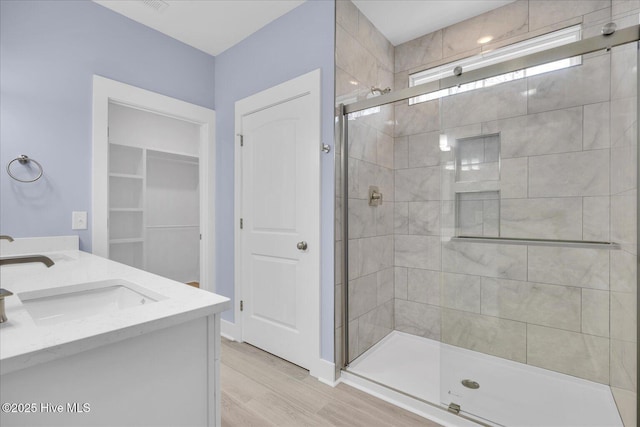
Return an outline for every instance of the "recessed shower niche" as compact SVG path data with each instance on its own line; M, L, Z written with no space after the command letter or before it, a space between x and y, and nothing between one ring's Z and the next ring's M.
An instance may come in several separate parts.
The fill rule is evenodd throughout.
M455 201L456 236L467 236L496 237L500 236L500 134L492 134L456 139L454 146L455 181L454 185Z

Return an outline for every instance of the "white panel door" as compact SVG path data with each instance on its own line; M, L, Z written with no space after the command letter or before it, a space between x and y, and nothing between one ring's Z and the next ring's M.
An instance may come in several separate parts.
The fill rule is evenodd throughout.
M319 199L319 179L316 166L319 161L319 133L317 111L311 96L307 95L287 100L242 117L242 207L243 229L241 233L242 261L243 340L278 356L309 369L313 359L313 340L319 334L311 329L318 323L312 318L318 310L311 306L318 298L311 293L318 292L319 272L319 226L318 221Z

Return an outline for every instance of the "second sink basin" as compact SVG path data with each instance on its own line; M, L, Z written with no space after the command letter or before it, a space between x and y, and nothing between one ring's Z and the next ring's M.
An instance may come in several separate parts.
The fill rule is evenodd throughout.
M17 294L25 308L37 324L50 325L97 315L111 313L156 302L166 298L161 295L155 293L134 283L119 279L112 279L101 281L84 283L62 287L25 292Z

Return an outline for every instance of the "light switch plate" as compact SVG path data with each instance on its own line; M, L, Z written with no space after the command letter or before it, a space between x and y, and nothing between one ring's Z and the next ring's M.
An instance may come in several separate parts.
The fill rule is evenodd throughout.
M75 230L84 230L88 228L87 225L87 212L85 211L73 211L72 214L72 229Z

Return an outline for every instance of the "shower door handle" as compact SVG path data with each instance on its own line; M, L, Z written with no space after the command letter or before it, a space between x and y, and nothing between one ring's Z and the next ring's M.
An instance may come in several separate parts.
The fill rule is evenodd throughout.
M299 241L296 246L299 250L303 251L307 250L308 245L306 241Z

